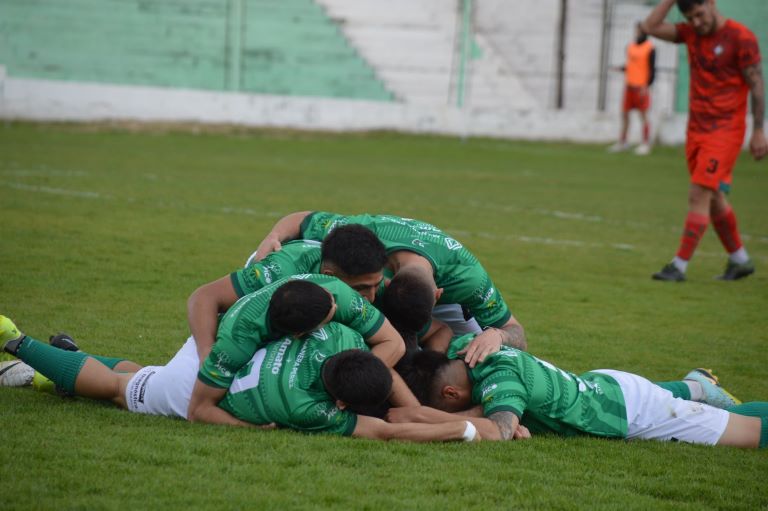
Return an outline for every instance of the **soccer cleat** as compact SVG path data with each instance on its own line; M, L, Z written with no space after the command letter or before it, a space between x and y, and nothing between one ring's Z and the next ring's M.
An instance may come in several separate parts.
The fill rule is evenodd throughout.
M652 275L653 280L668 281L682 282L686 280L685 274L678 269L673 263L668 263L658 272Z
M622 152L627 150L631 147L628 143L624 142L617 142L607 148L607 152L611 153L615 153Z
M738 399L723 388L719 383L719 379L713 373L711 369L697 368L688 373L682 380L694 381L701 384L705 396L703 402L714 407L724 409L740 404L742 401Z
M720 280L725 280L729 281L738 280L747 277L755 272L755 267L751 260L750 260L743 264L739 264L729 260L726 266L724 273L716 278Z
M25 336L22 332L21 333L11 319L5 316L0 315L0 344L2 344L5 352L15 356L18 348Z
M21 387L31 385L36 371L30 366L19 360L9 361L0 362L0 387Z
M64 333L60 333L49 337L49 344L57 348L67 351L73 351L75 352L80 351L79 348L72 337L68 334Z
M642 143L635 148L634 152L636 155L640 155L642 156L650 154L651 149L649 144L647 143Z

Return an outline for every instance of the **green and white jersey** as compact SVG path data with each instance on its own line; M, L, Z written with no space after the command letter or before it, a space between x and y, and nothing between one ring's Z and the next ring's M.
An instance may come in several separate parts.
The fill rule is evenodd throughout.
M276 289L289 280L296 279L306 280L319 285L327 290L333 295L337 308L332 320L345 325L360 333L364 339L368 339L379 330L384 321L384 315L351 288L336 277L318 274L289 276L241 298L225 313L219 324L215 343L209 355L204 362L198 374L199 379L210 386L228 388L237 372L250 361L255 352L279 337L270 327L267 314L270 300Z
M624 396L618 383L608 375L588 372L579 376L565 371L528 353L503 345L500 351L489 356L474 368L467 368L470 379L473 383L472 402L483 406L483 412L486 417L496 412L510 411L519 417L522 424L534 432L548 432L566 436L585 434L606 437L626 437L628 429ZM470 342L476 334L469 334L452 339L447 356L452 359L461 358L456 354Z
M470 312L481 326L501 327L511 318L511 313L501 294L477 259L460 243L433 225L421 221L386 215L363 215L347 216L324 212L313 212L305 218L301 226L301 237L320 241L336 227L349 224L360 224L372 230L384 244L388 253L403 250L414 252L430 261L437 287L444 290L438 304L459 304Z
M350 436L356 427L357 414L336 408L335 401L326 391L321 378L321 370L326 359L340 352L351 349L369 350L360 334L338 323L330 323L301 340L285 337L257 351L247 364L236 374L231 386L219 406L237 418L251 423L262 424L274 422L283 427L314 433L324 432Z
M230 278L238 297L254 292L269 284L286 277L302 274L315 274L320 273L321 250L321 242L306 239L285 243L279 251L273 252L260 261L251 264L247 267L230 274Z

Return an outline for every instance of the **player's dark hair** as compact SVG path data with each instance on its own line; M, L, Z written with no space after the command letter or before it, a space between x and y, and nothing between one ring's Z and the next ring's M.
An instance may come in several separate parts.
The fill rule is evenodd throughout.
M359 224L348 224L334 229L323 239L321 247L321 260L332 264L349 276L355 276L378 272L382 271L387 259L386 249L377 236L369 229Z
M430 320L435 301L435 292L433 286L421 269L407 268L399 271L392 279L382 295L381 310L397 330L403 332L420 332Z
M267 314L271 328L274 332L282 334L295 334L307 332L316 329L328 315L333 304L331 296L325 289L315 283L303 280L291 280L280 286L271 297Z
M408 366L413 356L421 350L418 343L418 333L409 331L398 331L403 339L406 349L404 354L394 367L396 371L400 372L400 369Z
M706 0L676 0L677 6L681 13L685 14L695 7L696 5L700 5L704 4Z
M370 415L386 401L391 393L392 387L392 377L390 371L382 361L370 352L359 350L346 350L328 358L322 366L322 379L326 389L333 398L343 401L351 411L365 415Z
M450 361L444 353L428 350L415 352L406 364L397 368L398 372L420 403L427 406L435 406L439 401L441 388L439 378L441 374L448 366Z

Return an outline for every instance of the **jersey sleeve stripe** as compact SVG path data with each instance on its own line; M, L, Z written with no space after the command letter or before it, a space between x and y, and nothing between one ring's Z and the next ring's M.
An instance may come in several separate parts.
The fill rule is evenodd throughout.
M519 419L523 416L523 412L511 406L507 405L501 405L496 407L485 410L484 408L484 417L488 417L494 413L505 411L513 412Z
M229 385L223 385L216 381L212 379L204 372L200 371L198 374L198 379L207 385L216 388L225 389L229 387Z
M238 297L239 298L243 297L245 294L241 286L238 278L237 275L238 272L232 272L230 275L230 279L233 285L235 291Z
M303 239L304 237L304 233L308 227L317 211L312 211L314 212L309 213L302 221L299 228L299 239Z
M367 332L361 333L364 339L368 339L374 335L382 326L385 319L384 315L380 313L379 317L375 323Z

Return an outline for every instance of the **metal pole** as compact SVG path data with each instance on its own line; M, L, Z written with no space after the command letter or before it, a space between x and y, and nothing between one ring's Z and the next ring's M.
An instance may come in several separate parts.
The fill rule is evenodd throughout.
M565 55L565 44L567 20L567 0L560 0L560 14L558 36L557 61L556 82L556 109L562 109L564 105L564 77Z
M598 90L598 101L597 105L598 111L602 112L606 111L608 72L610 53L613 13L613 0L603 0L602 34L601 37L600 64Z
M465 88L467 66L471 45L471 24L472 0L463 0L461 39L459 71L457 91L457 107L462 108L464 104Z

